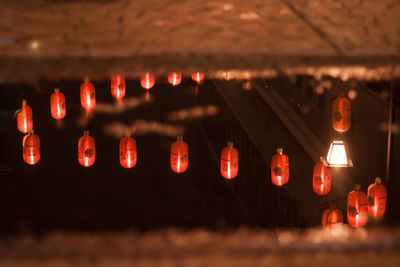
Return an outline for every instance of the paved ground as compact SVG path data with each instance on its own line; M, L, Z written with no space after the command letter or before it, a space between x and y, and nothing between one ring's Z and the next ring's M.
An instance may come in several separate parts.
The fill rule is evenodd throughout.
M39 237L35 237L28 235L0 240L0 266L157 266L354 266L400 266L400 228L384 229L364 229L357 231L346 227L333 234L316 229L298 230L251 230L244 228L228 232L215 232L198 229L189 231L171 229L159 230L140 234L133 232L95 233L54 233Z
M186 74L199 70L216 78L260 76L270 77L282 72L289 74L329 75L346 79L350 77L369 79L400 77L400 2L395 0L246 0L217 0L213 1L193 0L172 1L168 0L133 1L129 0L100 1L85 1L49 0L23 1L5 0L0 2L0 76L2 80L78 78L86 74L106 79L112 73L118 72L134 77L148 70L160 75L173 71L181 71Z

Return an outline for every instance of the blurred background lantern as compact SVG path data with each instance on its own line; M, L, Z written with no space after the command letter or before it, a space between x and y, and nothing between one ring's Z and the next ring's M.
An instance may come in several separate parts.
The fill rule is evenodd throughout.
M329 209L324 210L321 217L321 222L323 229L325 229L334 230L338 225L342 225L343 223L343 217L342 213L338 208L337 210L336 204L332 203L331 202Z
M96 98L94 85L91 83L90 83L88 78L86 78L84 82L84 83L81 84L80 89L80 98L82 107L88 111L92 110L96 105Z
M202 83L202 82L204 78L204 74L202 73L197 72L191 75L192 79L198 83L198 84Z
M188 147L187 143L183 141L183 137L182 136L178 136L176 141L172 143L171 148L170 160L171 168L174 172L178 173L182 173L186 171L188 167Z
M377 177L376 176L375 182L368 187L367 197L368 197L368 215L374 218L379 218L383 216L385 212L387 200L387 191L386 187L382 184L381 178Z
M22 107L20 111L17 115L17 122L18 130L23 133L26 133L30 131L33 127L33 118L31 106L27 105L26 99L22 100Z
M33 129L29 131L29 133L24 136L23 141L23 158L26 163L30 165L33 165L39 162L40 158L40 139L38 135L34 134L34 130Z
M345 97L339 97L335 99L334 100L332 104L332 125L335 130L341 133L343 133L349 130L350 129L351 121L351 103L349 99Z
M145 73L145 75L141 77L141 86L145 89L149 89L153 87L155 83L155 79L154 75L149 73Z
M367 195L359 189L361 188L359 184L355 184L353 192L352 190L348 195L347 204L347 218L349 225L356 228L365 226L368 220L368 204Z
M118 100L122 99L125 95L125 78L119 75L116 75L111 77L111 93L114 98Z
M120 162L121 166L125 168L131 168L135 166L137 162L137 150L136 141L134 138L130 137L125 137L120 140L119 150L120 160Z
M330 191L331 185L331 170L327 167L322 164L323 159L321 156L321 162L319 162L314 165L313 176L313 189L316 194L321 195L326 195Z
M274 155L271 160L271 177L272 183L278 186L281 186L287 183L289 179L289 159L287 155L283 154L283 148L278 148L277 150L277 154Z
M169 74L168 78L168 82L172 85L175 86L180 84L182 79L182 77L181 73L178 73L174 72L170 74Z
M239 165L239 158L238 151L237 149L233 147L233 142L228 141L227 146L223 148L221 152L220 167L220 171L222 176L227 179L232 179L236 177L238 173Z
M89 131L84 131L84 136L81 137L78 142L78 159L80 164L85 167L89 167L93 165L95 163L96 155L95 140L93 137L89 136Z
M62 94L58 88L55 88L55 89L50 98L51 114L52 117L57 120L63 119L66 115L66 106L65 97L63 93Z

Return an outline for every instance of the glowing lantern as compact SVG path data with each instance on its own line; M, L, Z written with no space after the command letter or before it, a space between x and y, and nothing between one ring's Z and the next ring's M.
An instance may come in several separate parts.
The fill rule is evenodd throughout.
M349 130L350 129L351 121L351 104L350 100L344 97L338 97L333 101L332 106L332 125L335 130L341 133L343 133Z
M204 77L204 74L202 73L197 72L197 73L191 75L192 79L198 83L199 84L203 81Z
M323 229L325 229L334 230L338 225L342 225L343 223L343 216L340 210L336 209L337 208L333 206L324 211L321 218L321 222Z
M23 141L23 157L24 161L28 164L33 165L39 162L40 158L40 139L38 135L34 134L34 129L30 130L28 134L24 136Z
M94 85L91 83L90 83L88 79L85 79L84 83L81 84L80 89L80 98L82 107L88 111L96 107L96 98Z
M188 146L186 142L184 142L182 136L178 136L176 141L172 143L171 148L170 164L173 171L177 173L182 173L186 171L188 167Z
M112 96L118 100L122 99L125 95L125 78L119 75L115 75L117 76L112 76L111 81L111 92Z
M84 136L81 137L78 142L78 156L79 162L82 166L87 167L91 166L95 163L96 155L95 140L93 137L89 136L89 131L84 131Z
M134 138L130 137L125 137L120 140L119 152L120 154L120 163L122 167L127 168L131 168L135 166L137 162L137 150L136 141Z
M33 121L32 110L30 106L26 104L26 100L23 100L22 102L22 106L21 110L17 115L17 125L20 132L24 133L28 133L33 127Z
M58 88L55 88L54 92L51 96L50 99L51 111L51 115L54 119L58 120L63 119L66 115L66 108L65 97L63 93L62 94Z
M237 149L233 147L233 142L227 142L227 146L223 148L221 152L220 167L220 171L222 176L227 179L232 179L236 177L238 173L239 165L239 160L238 151Z
M385 186L381 183L381 178L377 177L374 184L371 184L368 188L368 214L374 218L378 218L384 215L386 206L387 198L387 190Z
M350 158L348 157L345 143L342 141L332 141L332 142L328 151L327 158L325 164L325 166L332 167L353 167L353 164Z
M362 227L367 223L368 217L368 203L367 196L364 192L360 191L360 185L356 184L354 188L354 191L352 191L348 194L347 205L347 219L349 224L353 227Z
M313 189L316 194L321 195L325 195L330 191L331 185L331 170L323 165L322 161L322 157L320 162L316 163L314 167L313 176Z
M141 77L141 86L146 89L149 89L153 87L155 83L155 78L153 74L147 73L145 75Z
M169 74L168 78L168 82L172 85L175 86L180 84L181 83L182 77L181 73L174 73L176 72Z
M271 160L271 175L272 183L278 186L281 186L287 183L289 179L289 159L287 155L283 154L283 148L278 148L277 150L277 154L274 155Z

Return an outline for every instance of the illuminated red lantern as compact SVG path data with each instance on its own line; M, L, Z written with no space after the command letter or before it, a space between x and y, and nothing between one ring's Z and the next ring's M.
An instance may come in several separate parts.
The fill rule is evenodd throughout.
M33 165L39 162L40 158L40 139L38 135L34 134L34 130L33 129L29 131L29 133L24 136L23 141L23 157L24 161L28 164Z
M239 158L238 151L237 149L233 147L233 142L227 142L227 146L223 148L221 152L220 167L220 171L222 176L227 179L232 179L236 177L238 173L239 165Z
M272 183L278 186L281 186L287 183L289 179L289 159L287 155L283 154L283 148L278 148L277 150L277 154L274 155L271 160L271 177Z
M321 195L326 195L330 191L331 185L331 171L329 168L324 166L322 162L321 162L319 162L315 164L313 174L313 189L316 194ZM322 157L321 160L322 161Z
M360 191L360 185L356 184L354 188L354 191L352 191L348 194L347 205L347 219L349 224L353 227L362 227L367 223L368 217L368 203L367 196L364 192Z
M87 110L91 110L91 109L95 108L96 104L96 98L94 85L91 83L90 83L88 79L85 79L84 83L81 84L80 89L80 98L82 107Z
M321 220L321 222L323 229L327 229L331 230L335 229L338 225L342 225L343 223L343 217L342 212L335 207L331 207L331 208L325 210L322 215Z
M95 163L96 155L95 140L93 137L89 136L89 131L84 131L84 136L81 137L78 142L78 156L79 162L82 166L87 167L91 166Z
M153 87L155 83L155 78L153 74L147 73L145 75L141 77L141 86L146 89L149 89Z
M57 120L63 119L66 115L66 108L65 97L63 93L62 94L58 88L55 88L54 92L51 96L50 98L51 114L52 117Z
M368 188L368 214L374 218L378 218L384 215L386 206L387 198L387 190L385 186L381 183L381 178L377 177L374 184L371 184Z
M22 100L22 106L21 110L17 115L17 125L20 132L24 133L28 133L33 127L33 121L32 110L30 106L26 104L26 99Z
M196 72L198 73L195 73L191 75L192 79L198 83L199 84L203 81L204 77L204 74L202 73Z
M111 81L111 92L112 96L118 100L122 99L125 95L125 78L119 75L114 75L116 76L112 76Z
M175 86L180 84L181 83L182 77L181 73L174 73L176 72L169 74L168 78L168 82L172 85Z
M171 148L170 164L173 171L177 173L182 173L186 171L188 167L188 146L186 142L184 142L182 136L178 136L176 141L172 143Z
M134 138L130 137L125 137L120 140L119 152L120 154L120 163L122 167L127 168L131 168L135 166L137 162L137 150L136 141Z
M332 125L335 130L341 133L343 133L349 130L350 129L351 121L351 103L349 99L345 97L338 97L333 101L332 106Z

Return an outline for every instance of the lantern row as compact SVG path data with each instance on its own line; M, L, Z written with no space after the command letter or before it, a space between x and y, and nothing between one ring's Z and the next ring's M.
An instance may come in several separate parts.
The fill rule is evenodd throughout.
M348 198L347 216L350 225L354 227L363 227L367 222L368 214L376 218L380 217L384 214L386 205L386 187L381 184L381 179L377 178L375 184L370 185L368 192L368 197L360 190L360 186L356 185L355 190L349 193ZM348 159L343 141L333 141L329 150L326 162L322 156L321 161L315 164L313 174L313 191L320 196L328 194L331 188L332 175L328 165L337 167L346 166ZM21 111L17 115L18 130L24 133L28 133L23 140L23 159L28 164L33 165L40 161L40 140L33 130L32 110L23 99ZM338 133L344 133L350 129L351 121L351 107L350 100L344 97L337 97L332 104L332 126ZM271 180L274 185L281 186L289 182L289 157L283 153L283 148L278 148L276 153L271 159ZM232 179L237 176L239 167L238 149L234 148L232 142L227 142L227 146L222 149L220 160L220 174L227 179ZM184 173L188 167L188 145L183 140L182 136L178 136L176 141L171 144L170 165L172 170L177 173ZM89 131L84 131L84 135L78 140L78 159L80 164L85 167L90 167L95 163L96 153L95 139L89 135ZM120 140L119 149L120 165L125 168L133 168L137 162L136 140L132 137L126 136ZM80 89L80 98L82 107L88 111L94 108L96 104L95 90L94 85L86 78ZM66 114L65 96L56 88L50 99L52 117L58 120L64 118ZM331 208L322 213L322 226L331 229L343 222L343 216L337 208ZM111 77L111 95L118 100L125 96L125 79L119 75ZM148 89L153 88L155 79L153 74L147 73L141 79L142 88ZM178 73L171 73L168 77L168 82L174 86L181 84L182 75ZM191 76L194 81L201 83L204 78L204 74L196 73Z

